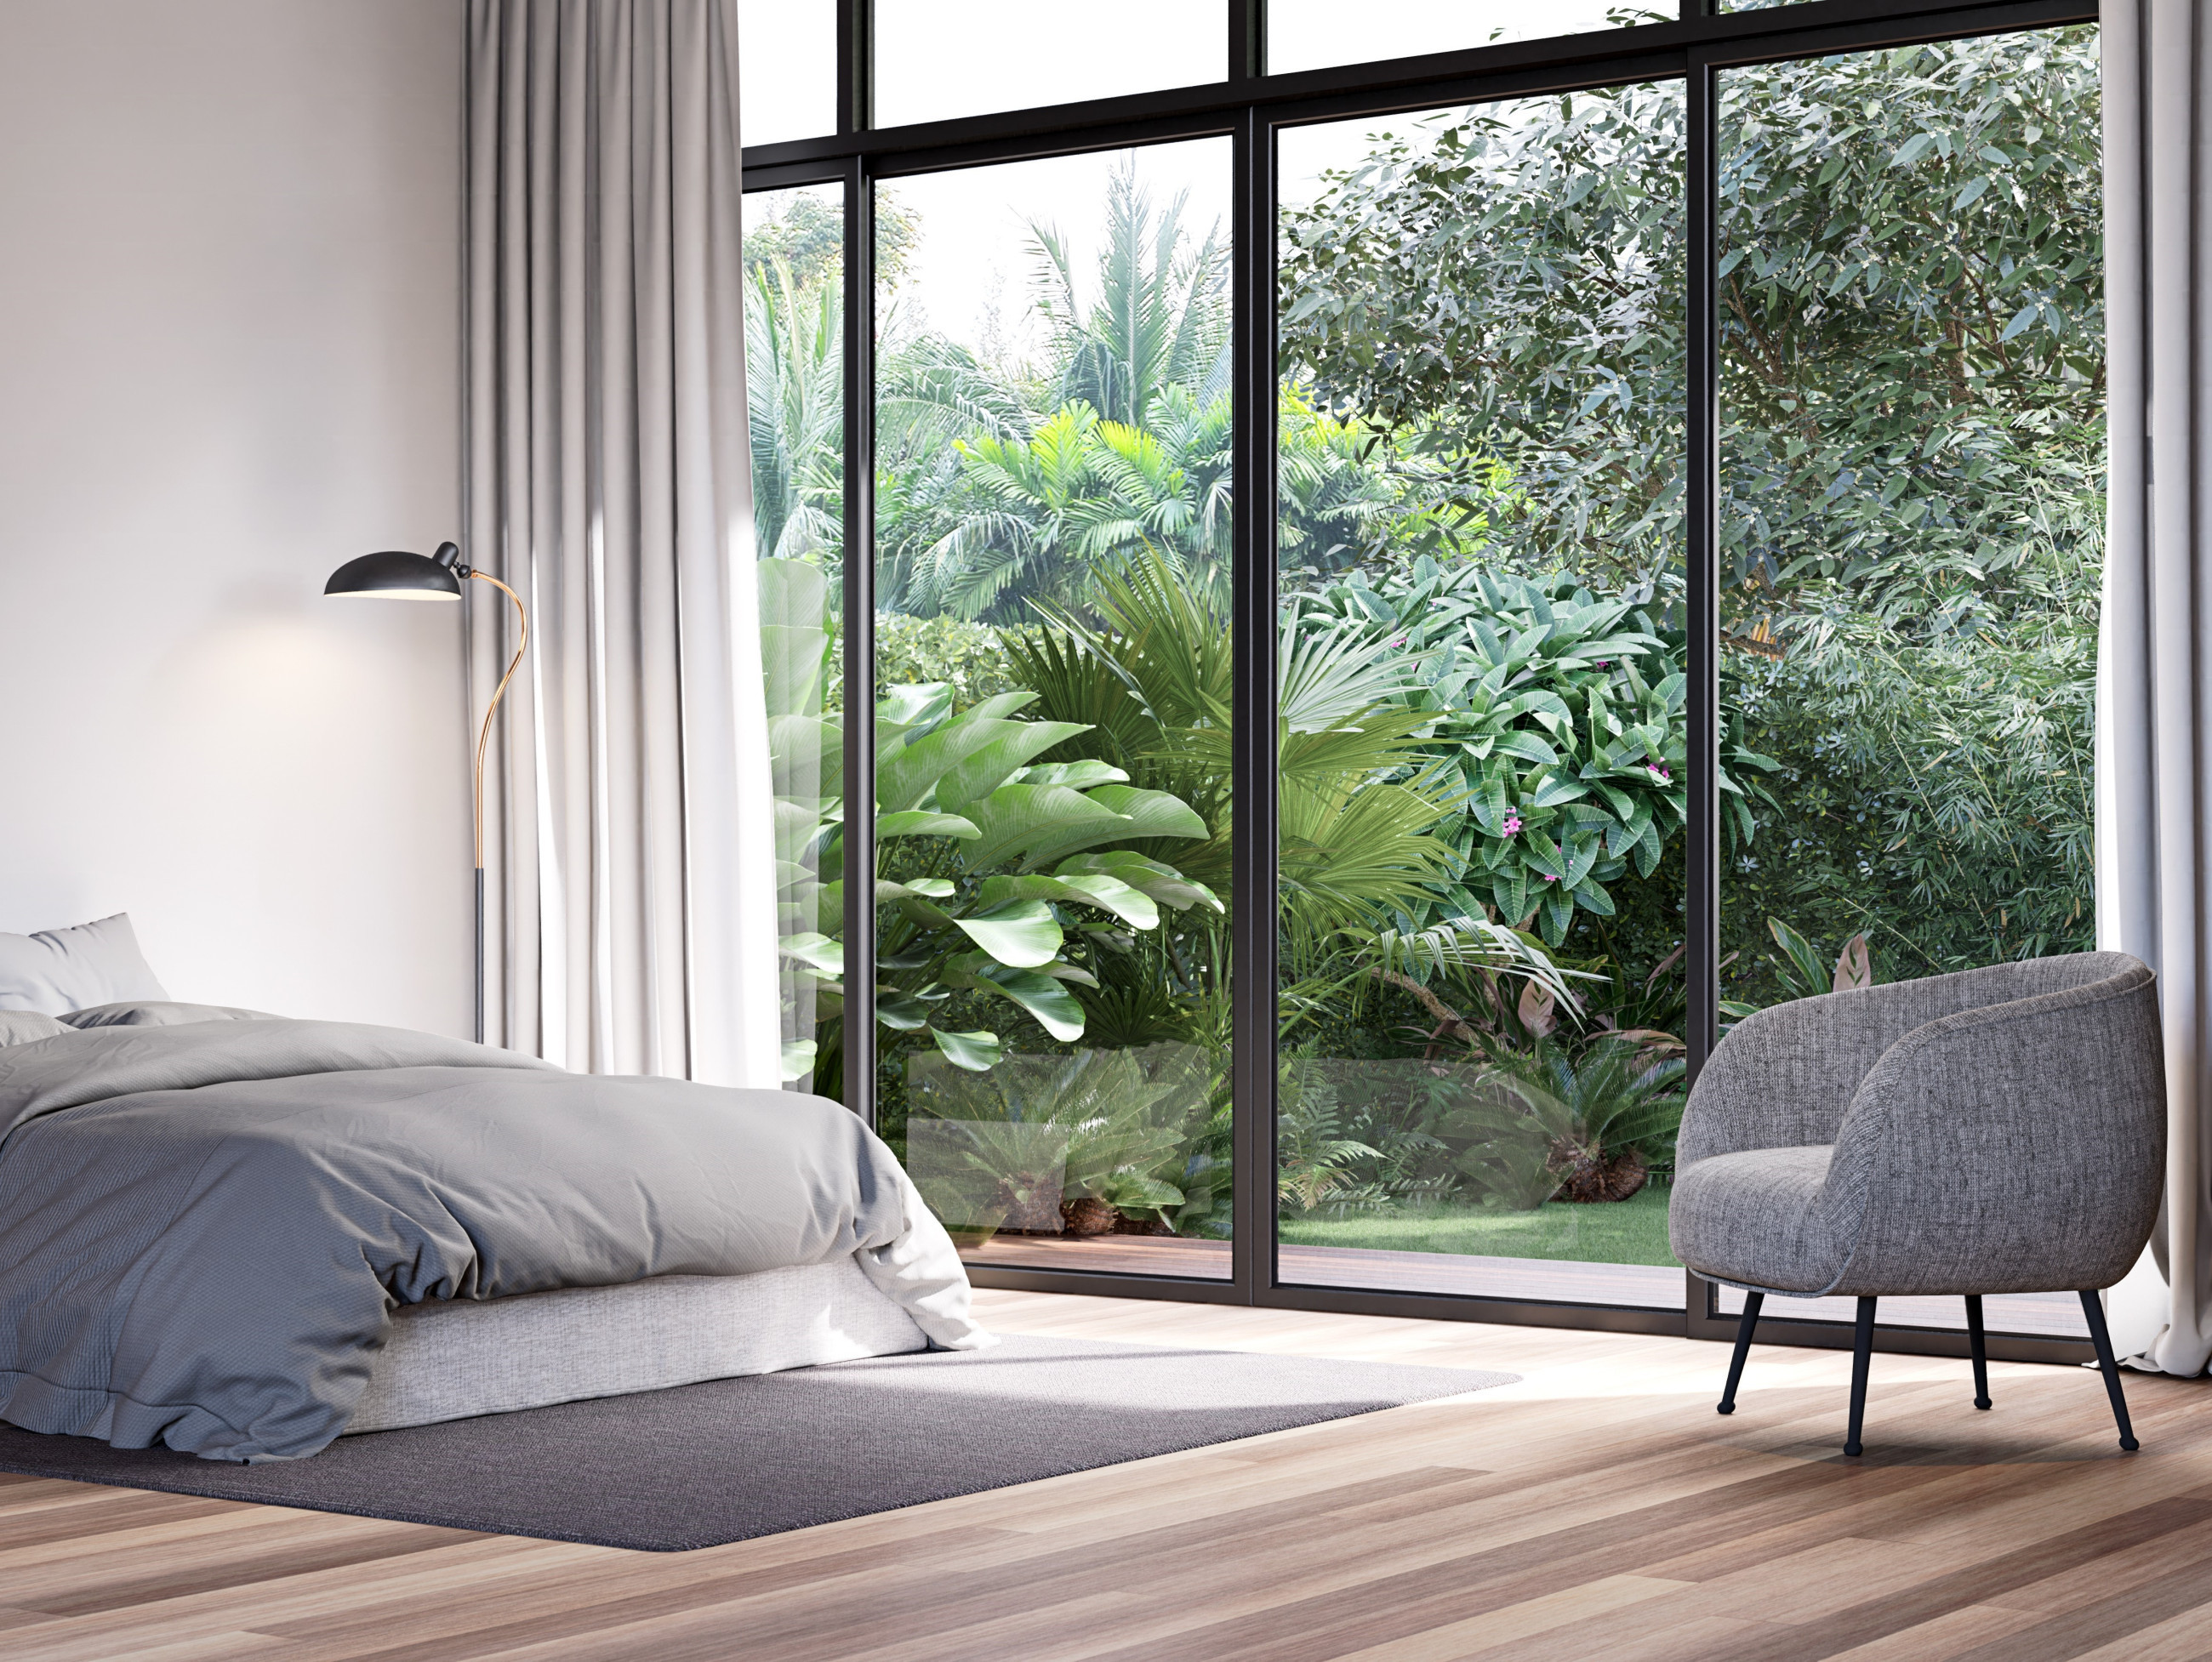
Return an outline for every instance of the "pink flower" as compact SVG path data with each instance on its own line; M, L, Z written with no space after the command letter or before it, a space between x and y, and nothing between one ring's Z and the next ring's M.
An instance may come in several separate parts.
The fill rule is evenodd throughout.
M1664 784L1671 782L1671 775L1668 769L1662 766L1646 764L1646 770L1656 781Z
M1517 815L1508 814L1503 824L1503 834L1509 838L1516 834L1522 828L1522 822Z
M1559 877L1546 873L1541 879L1547 883L1555 883L1559 881Z

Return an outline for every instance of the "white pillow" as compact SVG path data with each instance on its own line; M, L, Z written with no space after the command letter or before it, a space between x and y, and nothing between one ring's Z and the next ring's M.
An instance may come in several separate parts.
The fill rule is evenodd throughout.
M143 960L126 914L118 914L86 925L27 935L0 934L0 1010L33 1010L57 1016L77 1010L128 1000L167 1000L167 993Z
M68 1029L89 1030L118 1027L167 1026L221 1021L282 1020L270 1013L234 1007L220 1007L175 1002L134 1000L120 1002L68 1012L59 1022Z

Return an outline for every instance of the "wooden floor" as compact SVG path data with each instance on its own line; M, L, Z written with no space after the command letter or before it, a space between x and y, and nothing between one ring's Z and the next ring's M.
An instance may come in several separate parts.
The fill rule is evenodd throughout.
M645 1555L0 1476L0 1654L12 1662L912 1662L949 1658L1070 1662L1442 1662L1445 1659L1727 1659L2148 1662L2212 1655L2212 1382L2130 1378L2142 1453L2118 1452L2096 1376L2081 1369L1997 1364L1993 1413L1975 1412L1963 1362L1877 1356L1864 1459L1839 1457L1847 1355L1802 1350L1756 1351L1735 1416L1712 1412L1724 1349L1679 1339L994 1292L981 1295L988 1319L1003 1330L1503 1368L1527 1376L1511 1387L699 1553Z

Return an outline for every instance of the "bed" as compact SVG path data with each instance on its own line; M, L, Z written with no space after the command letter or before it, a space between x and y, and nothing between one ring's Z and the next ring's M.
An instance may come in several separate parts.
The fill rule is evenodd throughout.
M396 1307L386 1338L342 1435L347 1435L927 1349L930 1341L903 1307L877 1288L851 1256L830 1262L737 1276L661 1276L615 1287L561 1289L481 1301L432 1301Z
M889 1149L850 1113L817 1096L574 1074L514 1053L401 1029L205 1010L149 1024L94 1011L84 1025L0 1046L0 1417L31 1429L243 1461L305 1458L342 1435L874 1355L985 1345L957 1252Z

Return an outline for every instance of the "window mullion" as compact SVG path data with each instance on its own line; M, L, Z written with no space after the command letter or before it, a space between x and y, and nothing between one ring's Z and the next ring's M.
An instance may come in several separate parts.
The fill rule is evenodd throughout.
M874 1126L876 1074L874 849L875 755L874 685L875 584L873 502L875 312L873 188L865 158L854 157L846 168L843 265L843 506L842 524L843 791L842 865L844 924L843 1074L846 1105Z
M1686 214L1687 234L1686 581L1685 599L1688 670L1686 947L1688 1073L1692 1080L1717 1038L1717 959L1719 925L1717 544L1719 373L1717 294L1717 70L1693 52L1687 78Z
M1277 905L1275 451L1275 161L1273 130L1261 110L1247 106L1236 130L1232 207L1235 355L1233 583L1234 588L1234 869L1237 875L1232 936L1234 1172L1233 1274L1246 1300L1256 1302L1275 1281Z

